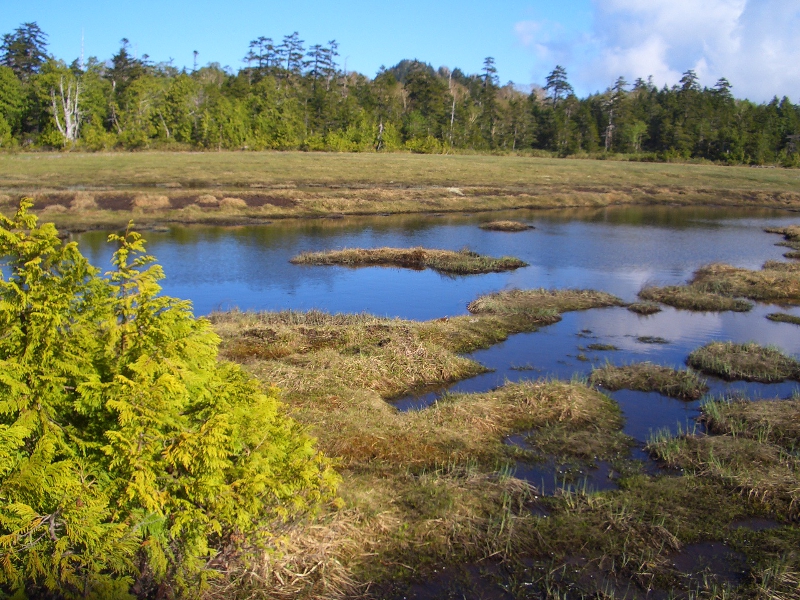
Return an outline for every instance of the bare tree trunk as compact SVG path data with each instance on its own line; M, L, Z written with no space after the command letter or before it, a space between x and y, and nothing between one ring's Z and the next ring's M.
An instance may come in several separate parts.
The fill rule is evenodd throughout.
M80 122L79 102L80 84L76 81L74 87L72 82L69 83L65 95L64 84L64 78L60 77L59 97L57 102L55 90L51 88L51 97L54 116L58 130L63 135L65 142L71 144L77 141ZM59 112L63 112L64 120L63 126L59 117Z

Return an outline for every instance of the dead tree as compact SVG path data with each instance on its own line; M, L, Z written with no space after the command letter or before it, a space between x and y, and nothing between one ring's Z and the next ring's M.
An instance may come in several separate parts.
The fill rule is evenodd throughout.
M66 143L71 144L77 141L80 123L79 101L80 85L78 81L69 81L65 93L64 84L64 77L61 76L59 86L59 96L57 98L55 89L51 88L51 97L54 116L57 128L64 138ZM58 114L63 114L63 125Z

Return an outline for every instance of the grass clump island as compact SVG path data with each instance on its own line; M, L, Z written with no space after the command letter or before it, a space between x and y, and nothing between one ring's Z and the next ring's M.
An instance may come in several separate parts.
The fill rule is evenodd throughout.
M695 400L700 398L708 389L706 382L691 370L678 370L658 365L648 362L620 366L616 366L608 364L601 368L594 369L590 375L589 380L592 385L600 386L612 391L623 389L628 389L647 392L655 391L668 396L684 400Z
M800 361L783 353L775 348L761 346L754 343L712 342L692 352L687 359L689 366L709 374L729 380L742 380L768 383L779 382L788 379L800 379Z
M534 229L534 227L528 224L522 222L509 220L500 220L498 221L494 221L483 223L479 226L482 229L491 231L512 232L519 232Z
M646 287L639 292L639 297L647 301L658 302L682 309L700 311L731 311L744 312L752 309L753 304L746 299L762 302L769 302L781 304L800 304L800 263L773 261L766 261L761 270L755 271L718 263L705 266L697 270L687 285L660 287Z
M348 249L319 252L305 252L291 259L292 264L309 265L340 265L353 267L370 266L394 266L421 270L427 268L450 274L472 274L502 272L526 266L528 264L514 257L495 258L481 255L466 249L455 251L428 249L418 247L408 249L383 247L375 249Z
M657 302L653 302L645 301L643 302L638 302L632 303L627 306L627 309L632 312L642 315L650 315L655 314L662 311L662 309Z
M737 298L730 298L718 293L710 292L690 285L686 286L646 287L639 292L638 296L649 303L662 303L679 309L699 311L724 311L747 312L753 308L753 303Z
M785 313L769 313L766 318L772 321L777 322L789 323L797 325L800 325L800 317Z

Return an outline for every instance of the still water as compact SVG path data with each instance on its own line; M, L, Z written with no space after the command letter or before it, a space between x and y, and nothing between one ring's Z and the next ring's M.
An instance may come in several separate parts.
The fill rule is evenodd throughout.
M606 291L632 302L644 284L677 284L686 281L699 266L719 261L756 270L767 260L783 260L780 236L764 233L764 227L797 224L800 216L777 211L630 207L604 210L538 211L453 216L421 215L283 222L246 227L175 227L166 231L145 233L149 250L165 268L164 293L193 300L197 315L235 307L244 310L319 309L331 312L368 312L378 315L422 320L465 314L466 304L481 294L509 288L589 288ZM535 332L513 336L504 343L470 355L494 371L453 385L450 391L484 391L519 378L586 376L594 365L643 361L681 367L690 351L712 340L752 341L774 345L791 354L800 356L800 327L768 321L764 316L778 307L759 305L749 313L694 313L667 308L657 315L640 316L619 307L564 314L563 321ZM466 247L483 254L517 256L530 266L508 273L458 277L394 268L362 268L295 266L288 259L303 251L380 246L405 247L419 246L457 250ZM653 430L688 425L698 413L699 402L682 402L651 393L620 391L611 395L620 403L627 420L625 432L643 442ZM757 399L792 395L797 383L771 385L730 383L711 379L711 395L743 394ZM106 232L90 232L76 236L82 250L95 265L108 265L112 249L105 241ZM518 234L479 230L479 223L500 218L523 220L536 228ZM427 406L446 390L423 390L396 403L403 410ZM616 351L588 351L592 343L614 344ZM644 343L643 336L663 337L667 343ZM800 317L798 307L780 309Z

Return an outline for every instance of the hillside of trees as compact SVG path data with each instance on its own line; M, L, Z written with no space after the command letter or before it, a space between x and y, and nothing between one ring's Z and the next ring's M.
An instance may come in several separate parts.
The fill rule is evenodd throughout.
M26 23L3 37L0 53L0 149L64 149L289 150L446 152L451 151L540 153L561 156L595 156L624 155L633 160L708 160L732 164L767 164L800 165L795 145L800 131L800 107L785 97L760 104L734 97L730 83L723 78L712 87L701 87L694 71L687 71L677 86L657 88L650 78L628 82L620 78L604 91L578 99L562 66L556 66L542 85L528 92L510 82L501 86L493 58L487 57L479 74L432 66L416 60L405 60L370 77L341 69L335 41L307 46L296 32L277 40L261 36L244 49L242 66L236 73L215 63L190 71L133 55L128 41L123 39L117 53L107 60L92 58L67 63L47 53L47 35L34 23Z

